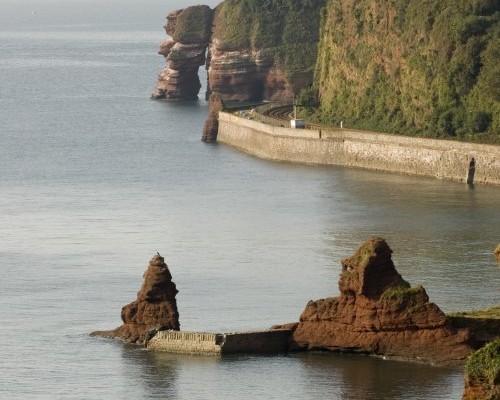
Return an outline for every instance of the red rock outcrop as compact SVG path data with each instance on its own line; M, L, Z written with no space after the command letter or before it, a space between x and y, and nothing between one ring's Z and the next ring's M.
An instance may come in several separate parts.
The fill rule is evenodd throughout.
M464 391L462 400L500 400L500 338L496 339L474 353L469 357L465 368L464 385Z
M167 67L160 73L158 83L152 97L156 99L193 99L197 98L201 86L198 76L198 68L205 64L208 71L208 78L206 98L212 93L218 93L226 101L230 101L291 100L304 88L312 84L313 72L319 35L317 28L320 19L321 1L307 4L281 4L270 2L223 1L213 10L206 6L194 6L172 12L167 16L166 32L171 38L161 43L159 53L167 58Z
M172 277L164 258L157 254L150 260L149 265L144 274L144 280L136 300L122 308L121 317L124 325L110 331L98 331L91 334L93 336L99 336L118 339L132 343L143 344L148 333L151 329L156 328L178 330L180 329L179 320L179 316L175 297L178 291L174 282L172 282Z
M209 100L209 113L204 125L203 133L202 137L202 141L209 142L213 142L217 140L218 126L219 125L218 118L219 111L224 110L224 104L221 96L217 93L212 93Z
M469 344L469 333L467 329L457 330L449 324L445 315L435 304L430 303L424 288L420 286L413 288L397 273L391 258L392 251L382 238L371 238L358 248L353 256L342 261L342 271L339 283L341 295L316 301L310 301L303 312L293 338L295 347L305 349L324 349L336 351L345 351L389 356L431 363L453 363L464 360L472 350Z
M172 37L164 41L160 45L159 53L167 59L167 67L160 72L157 85L152 95L153 99L197 99L201 85L198 73L199 67L205 64L207 47L209 42L212 17L212 10L207 6L194 6L172 12L167 16L166 33Z
M208 71L209 91L219 93L224 100L234 101L275 100L292 100L297 92L311 82L310 73L305 81L301 80L294 81L282 70L276 66L273 55L265 50L253 49L227 49L225 43L214 36L208 50L209 54L207 65Z

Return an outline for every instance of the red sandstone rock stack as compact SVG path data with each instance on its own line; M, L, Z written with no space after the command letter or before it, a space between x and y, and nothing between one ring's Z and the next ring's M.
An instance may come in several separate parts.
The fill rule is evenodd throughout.
M171 37L160 44L159 54L163 55L167 61L167 67L160 72L157 85L152 95L153 99L197 99L201 85L198 75L198 68L205 64L206 59L205 55L211 32L212 10L207 6L200 5L173 11L167 16L166 33Z
M340 296L309 302L301 316L293 337L294 345L299 348L345 351L397 357L432 363L452 363L463 360L472 350L469 344L469 330L456 330L449 324L445 315L436 305L430 302L423 286L413 288L397 273L391 258L392 251L382 238L372 238L359 247L353 256L342 261L342 272L339 282Z
M216 141L217 137L219 123L218 118L219 111L222 111L224 108L224 104L221 96L216 93L212 93L209 100L209 111L208 116L205 122L202 137L202 141L208 142L212 142Z
M153 328L180 330L179 316L175 297L178 291L174 282L172 282L172 277L164 258L157 254L150 260L149 265L144 274L144 280L136 300L122 308L121 316L123 325L111 331L102 331L94 332L90 335L120 339L126 342L141 344L143 343L149 331Z

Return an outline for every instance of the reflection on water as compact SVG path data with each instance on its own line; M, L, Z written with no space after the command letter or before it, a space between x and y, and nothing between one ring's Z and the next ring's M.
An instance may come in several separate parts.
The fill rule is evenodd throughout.
M177 380L181 367L178 357L169 353L151 352L144 349L124 345L122 352L123 364L135 366L135 368L127 371L130 373L129 380L142 387L147 398L160 398L166 395L173 396L177 398L176 394Z
M178 399L201 398L220 399L253 399L257 398L276 399L290 398L305 399L312 399L326 398L348 400L397 400L450 399L450 393L459 393L462 387L462 373L460 368L449 368L431 367L418 364L385 360L367 356L321 353L301 353L277 356L255 356L236 355L216 357L173 354L140 350L127 349L122 353L126 363L132 362L142 366L138 376L132 376L131 380L143 385L150 398L168 397L173 396ZM206 395L200 395L204 389Z
M455 369L432 367L412 363L384 360L377 358L357 355L327 354L299 354L295 358L302 363L306 381L313 382L320 382L318 390L319 395L330 385L338 385L339 390L337 398L342 399L398 400L403 399L449 399L449 390L460 390L461 384L461 369ZM444 393L439 393L439 388L448 388ZM361 363L359 357L364 358ZM331 377L335 377L334 383Z

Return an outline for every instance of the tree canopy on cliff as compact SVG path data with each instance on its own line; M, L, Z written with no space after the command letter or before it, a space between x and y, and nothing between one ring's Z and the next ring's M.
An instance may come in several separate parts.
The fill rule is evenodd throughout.
M348 126L373 130L388 131L432 137L449 137L500 143L500 3L496 0L444 0L439 2L415 0L363 0L355 3L350 0L328 0L322 19L314 88L303 95L311 103L312 92L317 95L321 105L310 117L322 122L338 124L341 120Z

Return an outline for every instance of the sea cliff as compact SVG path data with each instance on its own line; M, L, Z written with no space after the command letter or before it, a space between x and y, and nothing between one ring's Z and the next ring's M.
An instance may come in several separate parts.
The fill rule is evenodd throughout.
M167 59L167 67L160 72L158 83L152 97L159 99L192 99L197 97L201 86L198 77L198 68L204 65L208 72L207 98L213 92L219 93L223 100L291 100L304 88L312 83L319 33L320 12L326 0L310 0L306 1L284 0L227 0L222 2L213 10L206 6L195 6L171 12L168 16L165 28L169 38L161 43L159 52Z

